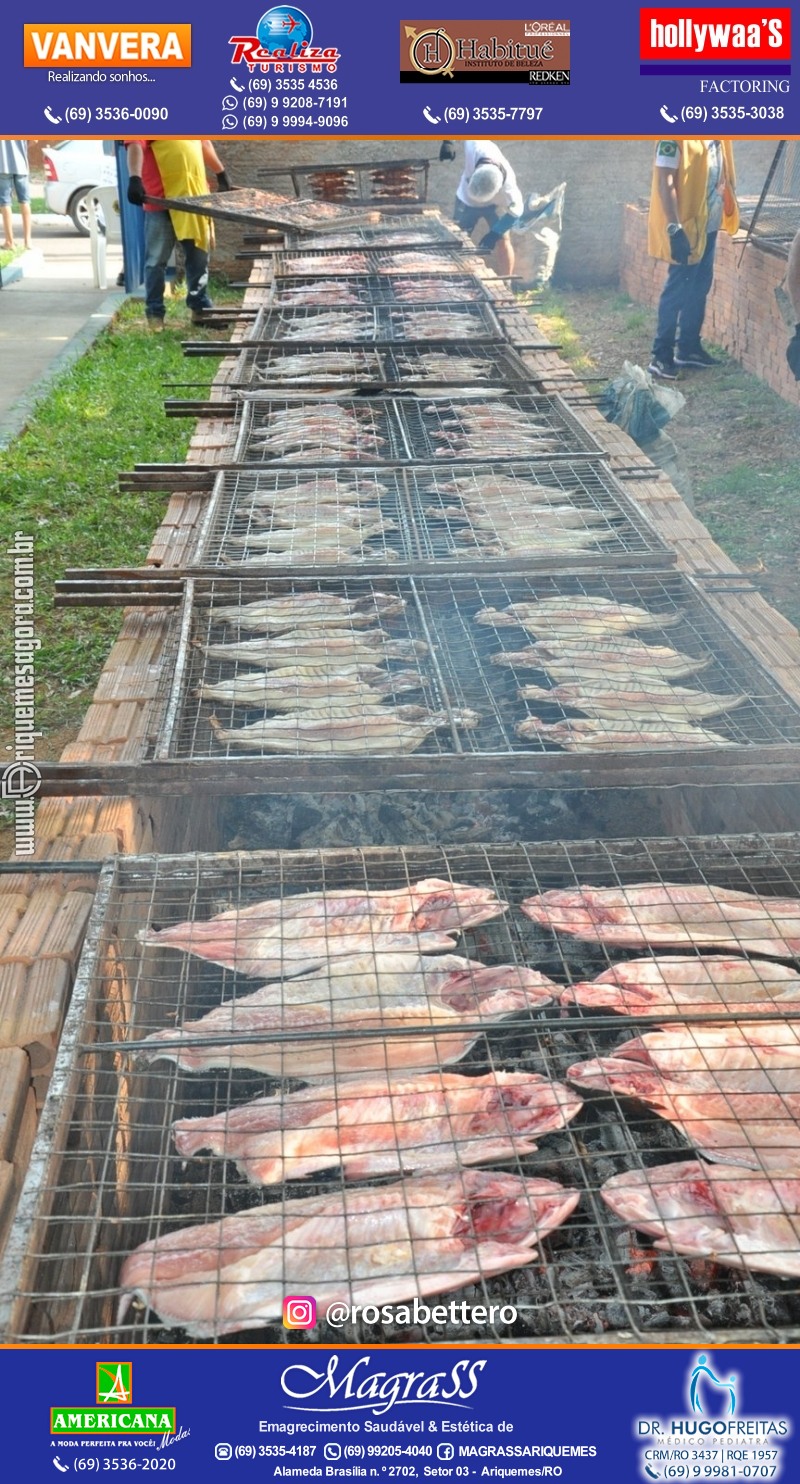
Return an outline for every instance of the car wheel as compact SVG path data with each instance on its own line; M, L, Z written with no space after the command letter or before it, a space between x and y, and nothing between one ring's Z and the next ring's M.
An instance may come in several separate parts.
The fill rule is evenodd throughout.
M90 222L88 200L88 191L82 191L75 194L71 199L68 206L68 213L77 231L83 236L90 236Z

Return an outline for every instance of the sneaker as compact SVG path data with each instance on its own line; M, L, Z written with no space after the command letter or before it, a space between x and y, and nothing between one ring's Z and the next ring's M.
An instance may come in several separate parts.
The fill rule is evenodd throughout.
M704 369L721 365L720 359L712 355L702 346L695 350L687 352L678 351L675 356L675 365L680 366Z
M677 380L679 375L676 360L653 356L648 367L649 373L661 379L670 380Z

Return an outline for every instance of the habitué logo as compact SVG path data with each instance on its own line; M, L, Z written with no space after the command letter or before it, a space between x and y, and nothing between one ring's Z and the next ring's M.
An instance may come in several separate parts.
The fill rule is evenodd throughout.
M233 48L232 63L236 65L245 64L252 73L257 66L264 73L298 72L305 73L335 72L341 54L336 47L322 47L313 45L313 25L307 13L296 6L281 4L271 8L262 15L256 26L256 34L248 36L238 35L229 37L229 43Z

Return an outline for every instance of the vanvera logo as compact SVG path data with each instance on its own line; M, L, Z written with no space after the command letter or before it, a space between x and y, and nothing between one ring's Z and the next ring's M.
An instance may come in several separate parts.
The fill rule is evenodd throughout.
M23 24L23 61L25 67L51 67L55 64L63 68L79 68L98 64L112 68L125 68L132 63L145 64L151 67L191 67L191 24L144 23L133 22L110 24L35 23Z
M347 1368L338 1354L333 1354L324 1370L298 1364L286 1368L281 1375L281 1390L294 1402L315 1403L311 1405L290 1405L287 1409L318 1412L370 1411L375 1416L383 1415L395 1406L423 1403L465 1409L465 1403L477 1392L479 1376L488 1364L486 1360L457 1362L450 1370L427 1374L421 1371L372 1371L373 1356L364 1356Z

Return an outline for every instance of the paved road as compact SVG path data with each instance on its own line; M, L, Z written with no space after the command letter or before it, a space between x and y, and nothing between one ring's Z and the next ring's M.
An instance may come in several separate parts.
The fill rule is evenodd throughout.
M94 288L89 239L78 235L68 218L36 214L33 219L34 253L25 257L25 277L0 289L0 356L4 369L0 382L0 446L18 433L51 380L71 357L77 357L98 333L124 295L112 286L122 265L121 245L110 245L107 256L108 291ZM15 218L15 237L21 239L21 227Z

